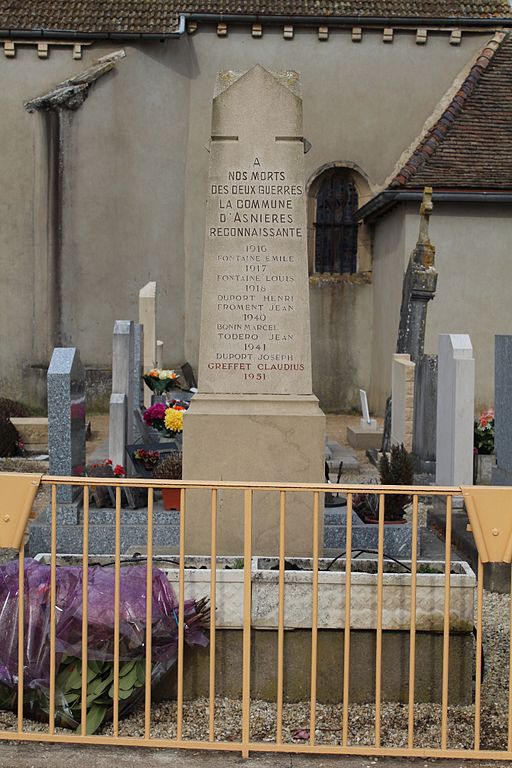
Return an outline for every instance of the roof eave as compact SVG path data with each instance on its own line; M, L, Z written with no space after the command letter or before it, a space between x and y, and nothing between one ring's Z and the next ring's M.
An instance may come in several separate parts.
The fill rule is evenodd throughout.
M385 214L392 208L401 202L414 201L421 201L423 197L423 188L415 189L392 189L384 190L358 210L356 214L356 219L367 224L372 223ZM433 195L433 202L438 202L512 203L512 189L503 191L491 190L434 190Z
M44 28L22 29L6 27L0 30L0 37L20 38L93 39L134 40L180 38L185 30L186 20L210 23L220 22L241 24L264 23L270 25L292 24L299 26L312 26L325 25L333 27L374 26L398 26L414 28L421 26L448 28L458 27L482 29L512 27L512 17L408 17L386 16L315 16L293 15L204 13L186 12L179 14L179 28L144 32L130 32L126 30L111 31L107 30L83 31L76 29L66 29Z

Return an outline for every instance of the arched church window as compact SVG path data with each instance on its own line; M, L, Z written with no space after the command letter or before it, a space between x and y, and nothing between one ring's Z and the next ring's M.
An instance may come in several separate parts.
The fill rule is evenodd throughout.
M357 272L357 255L358 227L355 217L358 207L358 195L356 187L348 172L344 169L334 168L323 175L316 196L316 213L314 222L315 234L315 247L314 270L317 274L351 274Z

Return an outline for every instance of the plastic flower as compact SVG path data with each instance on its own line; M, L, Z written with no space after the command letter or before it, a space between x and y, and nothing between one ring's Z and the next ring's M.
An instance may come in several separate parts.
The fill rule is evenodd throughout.
M163 369L158 372L158 376L160 380L175 380L179 378L177 373L173 370L169 369Z
M146 424L151 427L153 426L155 421L163 421L165 415L166 409L166 405L163 403L157 403L148 408L144 413L143 417Z
M165 412L165 428L173 432L181 432L183 429L183 411L177 410L173 408L168 408Z

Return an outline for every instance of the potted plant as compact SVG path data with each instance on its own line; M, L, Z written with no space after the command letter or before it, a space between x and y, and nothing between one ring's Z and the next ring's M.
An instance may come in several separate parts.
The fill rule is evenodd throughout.
M166 456L155 468L153 474L156 479L163 479L178 480L182 478L182 451L173 451ZM180 510L181 488L170 487L170 488L162 488L163 504L165 510Z
M403 444L392 446L390 455L383 453L379 466L380 482L384 485L412 485L414 481L414 468L412 459ZM405 520L405 509L412 499L409 495L390 494L385 497L384 517L385 523L403 524ZM375 494L360 494L354 498L354 509L364 522L373 523L379 522L379 496Z
M160 451L138 447L130 454L132 458L134 466L138 474L144 477L153 477L153 472L160 459Z
M173 369L162 369L154 368L143 375L143 380L152 392L158 395L162 395L172 389L181 389L179 378L179 375Z
M112 460L107 458L101 462L97 462L86 465L83 474L88 477L98 477L102 478L115 477L123 477L127 474L121 465L113 466ZM115 494L113 488L106 486L96 486L92 485L91 488L93 500L98 508L115 506Z
M490 484L491 478L492 467L495 462L494 452L495 448L495 416L493 407L481 412L479 419L474 422L474 457L473 480L474 484Z
M183 400L173 399L163 403L156 403L144 411L143 417L147 426L156 429L165 438L175 438L180 437L183 430L183 417L185 412L189 407L189 402Z

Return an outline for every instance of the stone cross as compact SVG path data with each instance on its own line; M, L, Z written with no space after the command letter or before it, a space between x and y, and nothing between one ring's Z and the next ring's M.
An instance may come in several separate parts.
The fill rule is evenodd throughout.
M47 374L49 471L50 475L76 475L84 473L86 460L85 441L86 408L85 403L85 374L77 348L54 348ZM72 486L60 486L57 490L57 500L64 504L72 504L75 493Z
M432 188L426 187L424 193L423 200L420 211L420 226L418 240L415 248L411 255L403 283L402 299L397 346L396 352L400 354L409 354L412 361L416 363L423 354L425 337L428 302L434 298L437 284L437 272L434 266L435 249L430 241L428 233L429 219L433 209L432 198Z

